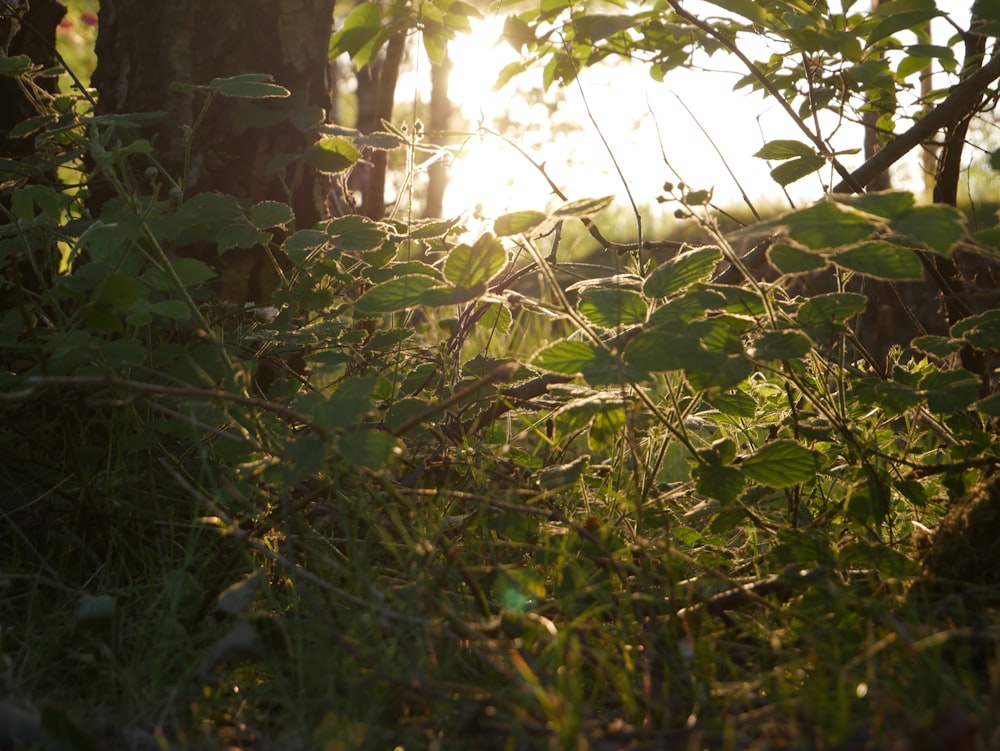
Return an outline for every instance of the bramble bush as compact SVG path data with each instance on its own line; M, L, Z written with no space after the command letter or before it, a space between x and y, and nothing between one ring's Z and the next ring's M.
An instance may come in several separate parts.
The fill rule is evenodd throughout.
M609 198L574 198L501 216L477 236L459 220L405 221L346 215L301 228L288 204L185 191L184 175L169 174L141 129L153 115L95 115L73 97L58 94L7 136L34 144L29 155L0 160L0 336L4 522L2 743L80 749L129 742L140 747L274 746L350 748L435 744L451 747L622 747L656 739L713 747L828 747L854 738L911 739L938 722L995 734L996 550L985 545L967 566L926 534L975 487L981 508L993 509L1000 403L990 359L1000 347L1000 312L968 301L967 316L884 352L870 352L855 330L859 314L875 303L855 281L908 282L970 249L993 265L1000 243L996 228L973 229L955 205L919 202L911 192L839 193L732 234L722 231L710 192L669 185L664 197L711 239L655 262L641 243L620 257L597 229ZM807 121L810 107L839 107L885 82L877 107L890 118L909 79L882 62L897 33L923 21L933 4L908 3L905 23L885 10L872 22L788 1L785 16L755 4L715 3L738 15L711 28L670 1L672 9L604 16L552 2L511 16L505 32L545 65L547 85L607 56L648 50L658 76L687 59L693 44L722 49L757 25L787 41L790 54L753 69L745 83L778 92ZM373 135L320 125L317 143L299 157L321 172L343 174L367 148L413 150L419 135L391 128ZM565 284L558 238L580 224L606 247L604 267ZM836 162L837 154L783 140L763 148L781 184ZM251 73L192 86L205 103L281 95L268 75ZM225 299L227 278L266 274L251 305ZM0 73L29 83L40 74L26 58L4 57ZM263 271L216 260L242 250L270 261ZM952 50L909 46L901 69ZM799 61L814 68L809 98L793 87ZM750 255L736 249L747 236L760 241ZM831 288L810 287L822 272Z

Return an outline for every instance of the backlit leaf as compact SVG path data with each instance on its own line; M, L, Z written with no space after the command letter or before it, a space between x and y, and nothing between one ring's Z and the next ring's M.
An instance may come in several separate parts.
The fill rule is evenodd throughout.
M349 141L340 137L328 137L320 140L307 149L303 156L304 161L318 171L325 173L335 173L344 171L355 163L360 158L360 154L355 146Z
M440 285L440 281L428 276L420 275L409 275L389 280L368 290L355 303L355 309L361 313L386 313L400 311L420 304L422 295L426 290Z
M273 77L268 74L258 74L248 73L225 78L217 78L210 82L207 87L216 91L223 96L234 98L247 98L251 99L272 98L284 98L290 96L290 91L279 85L273 83Z
M793 240L813 250L831 249L858 242L870 236L877 229L869 220L860 214L829 201L823 201L805 209L790 213L781 220Z
M767 143L757 152L753 156L767 160L784 160L799 157L806 157L815 156L815 150L802 142L793 140L775 140Z
M595 362L598 356L597 346L581 341L560 341L555 344L545 348L536 354L532 360L532 365L545 370L570 375L575 375L581 372L583 368Z
M912 239L920 245L943 255L948 255L962 238L965 232L964 219L958 209L946 205L936 204L928 206L920 206L907 211L892 219L890 227L893 231Z
M652 271L642 287L647 296L656 298L667 297L697 282L709 279L717 263L721 258L721 251L715 246L706 246L682 252Z
M919 280L923 278L923 265L913 250L886 241L871 241L857 246L835 255L831 258L837 265L864 275L880 279L899 281L904 280Z
M478 285L484 285L497 275L506 265L508 261L507 251L499 240L490 233L486 233L477 239L473 246L462 244L455 247L449 252L444 264L443 272L446 279L454 285L460 287L474 287Z
M771 170L770 175L780 186L786 186L821 169L826 164L826 160L819 156L812 155L792 159L784 162Z
M642 324L645 320L647 307L644 299L638 293L622 290L612 289L592 288L582 291L578 305L579 311L594 325L605 328L612 328L622 325Z
M827 260L822 255L785 244L778 243L768 249L768 259L781 273L790 274L806 273L824 268L827 264Z
M526 233L540 226L548 220L548 215L543 212L531 210L525 210L504 215L496 219L494 223L494 232L499 236L507 236Z
M822 466L822 454L808 449L791 439L779 439L765 444L757 453L744 460L742 468L746 475L757 482L775 488L789 487L814 478Z

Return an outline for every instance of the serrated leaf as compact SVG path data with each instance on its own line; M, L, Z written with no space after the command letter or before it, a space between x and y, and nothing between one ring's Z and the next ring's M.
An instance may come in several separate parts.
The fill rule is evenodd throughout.
M610 195L599 198L594 198L580 199L567 202L558 208L553 212L552 216L556 218L579 218L592 216L611 205L614 200L614 196Z
M915 203L915 195L908 191L886 191L860 194L838 194L833 197L836 202L846 205L877 216L892 219L905 213L912 209Z
M867 297L856 293L828 293L812 297L802 304L796 314L796 321L804 327L837 328L849 318L863 311L867 303Z
M963 216L959 210L951 206L936 204L937 205L915 207L893 218L890 224L892 230L939 254L949 255L965 233L965 226Z
M247 73L225 78L215 78L207 85L208 89L214 90L223 96L233 98L261 99L270 98L284 98L290 96L290 91L282 86L273 83L273 77L268 74Z
M546 213L533 210L526 210L507 214L497 218L494 223L494 233L500 237L527 233L543 225L549 218Z
M660 298L669 296L697 282L704 281L710 278L717 262L721 259L721 251L715 246L706 246L682 252L662 265L653 270L643 285L643 291L648 297Z
M303 156L304 161L318 171L324 173L336 173L344 171L358 161L360 154L355 146L349 141L340 137L328 137L320 140L307 149Z
M26 55L17 55L10 57L0 57L0 76L16 76L29 70L31 66L31 59Z
M813 155L794 158L784 162L771 170L770 175L780 186L787 186L821 169L827 163L823 157Z
M805 209L790 213L781 219L790 238L812 250L833 249L858 242L867 238L876 230L876 226L863 216L853 211L846 209L831 201L823 201Z
M376 470L384 469L401 450L403 445L400 439L385 431L373 429L366 429L347 432L341 435L337 443L337 452L345 462L355 467Z
M291 209L287 204L276 201L262 201L251 207L250 218L255 227L261 230L285 225L293 221L294 215Z
M388 226L374 221L366 217L357 215L350 215L334 219L327 224L326 231L334 247L346 251L361 251L370 250L378 247L389 237L390 231Z
M731 466L707 465L700 465L693 468L692 474L697 492L702 495L719 501L724 504L731 504L738 499L745 486L745 477L741 471Z
M782 331L780 332L769 332L761 337L754 345L753 352L749 355L756 360L773 361L792 360L803 356L811 350L812 344L808 337L798 332L792 331Z
M633 17L625 15L595 14L578 15L572 20L572 27L575 31L574 40L583 42L592 43L603 40L616 33L633 27L636 22Z
M980 395L982 384L970 371L960 370L958 371L937 371L926 374L920 381L920 388L927 401L927 405L930 410L939 414L949 414L969 408Z
M567 341L563 340L541 350L532 359L532 365L538 368L568 375L575 375L580 373L586 366L594 363L598 357L598 348L594 345L581 341Z
M767 160L785 160L797 157L811 157L816 156L815 150L804 143L793 140L775 140L766 143L760 150L752 156Z
M457 287L474 287L488 283L505 267L508 261L507 251L499 240L489 232L477 239L473 246L461 244L452 249L445 260L443 270L444 278Z
M219 254L234 248L246 249L266 244L270 237L267 233L258 230L246 221L225 225L216 232L215 238Z
M827 264L826 258L819 254L793 246L778 243L768 249L768 259L773 266L784 274L793 274L806 273L824 268Z
M426 290L440 285L440 281L426 275L409 275L393 279L378 285L367 291L355 302L354 307L359 313L367 314L397 312L421 304L421 296Z
M910 344L913 348L939 358L946 358L960 351L964 346L962 341L943 336L927 335L914 338Z
M720 392L705 398L708 405L729 417L752 418L756 415L757 404L753 397L741 390L736 390L729 392Z
M1000 310L993 309L987 312L966 318L953 326L950 333L952 337L961 338L974 348L986 351L993 350L1000 350Z
M831 260L839 266L873 278L896 281L909 280L921 280L923 276L923 265L913 250L886 241L874 241L863 243L833 256Z
M986 416L995 418L1000 417L1000 393L997 393L976 402L975 407L977 411Z
M822 454L808 449L791 439L778 439L765 444L758 452L744 460L741 466L745 474L755 481L773 488L791 487L814 478L822 466Z
M594 325L605 328L613 328L623 325L634 325L644 323L648 306L642 296L634 292L612 289L590 288L582 291L577 307L581 314Z

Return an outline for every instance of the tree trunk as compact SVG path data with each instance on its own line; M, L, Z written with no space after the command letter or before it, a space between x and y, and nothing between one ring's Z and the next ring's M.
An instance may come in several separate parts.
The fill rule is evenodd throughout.
M55 0L34 0L21 14L14 14L14 7L0 5L0 44L7 42L4 53L11 58L21 55L29 57L34 65L44 68L50 68L59 64L56 52L56 29L65 14L65 8ZM11 159L32 155L34 148L33 139L9 139L8 134L15 125L40 113L36 98L56 92L58 82L55 76L45 78L31 77L31 86L26 86L21 79L9 76L0 77L0 154Z
M295 213L297 228L309 227L325 215L325 180L299 159L286 168L275 168L275 159L303 152L317 137L308 129L322 122L331 104L327 79L328 55L334 0L244 0L240 3L206 3L199 0L174 0L168 3L153 3L142 0L103 0L97 45L98 65L92 81L100 93L97 114L166 111L163 120L149 133L167 169L183 184L184 197L214 190L252 201L273 200L289 203ZM206 98L203 92L176 92L170 86L176 82L198 84L243 73L266 73L292 93L288 98L255 100L216 97L202 122L197 122ZM263 248L253 252L231 251L221 259L222 270L240 267L224 296L241 301L266 297L265 282L252 280L261 267L274 264ZM246 276L244 290L239 289L239 279Z
M451 60L446 56L441 64L431 66L431 77L430 113L428 127L432 135L432 142L442 146L448 138L443 134L449 129L452 106L448 91L448 79L453 66ZM443 200L447 184L448 166L442 159L438 158L427 168L428 184L424 212L426 218L439 218L443 216Z
M381 120L391 121L397 83L407 40L405 32L398 32L390 38L382 55L357 72L358 121L356 129L366 134L382 129ZM359 212L373 219L380 220L385 216L385 192L387 165L387 153L383 150L367 149L364 155L366 163L360 162L352 170L349 187L361 197Z

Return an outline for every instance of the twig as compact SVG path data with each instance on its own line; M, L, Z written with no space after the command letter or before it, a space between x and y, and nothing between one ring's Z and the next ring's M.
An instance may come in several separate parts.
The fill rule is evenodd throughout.
M774 98L823 156L827 158L846 184L850 185L853 192L861 193L863 190L851 174L836 158L818 133L814 133L794 110L774 84L760 68L742 52L734 42L709 24L685 10L679 4L679 0L666 0L678 15L714 38L739 59L763 88Z

